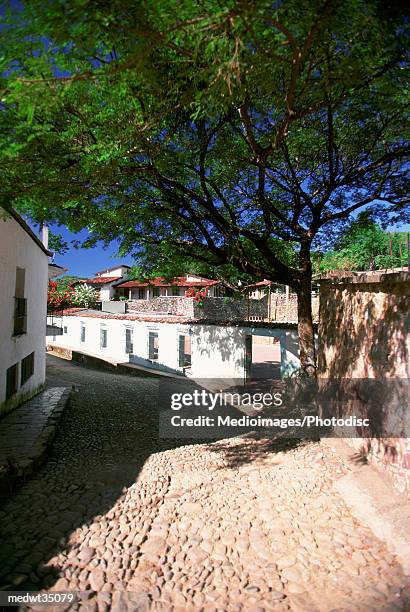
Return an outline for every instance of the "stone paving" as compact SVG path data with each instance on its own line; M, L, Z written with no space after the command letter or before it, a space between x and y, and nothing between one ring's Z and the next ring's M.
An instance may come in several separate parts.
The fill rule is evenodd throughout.
M55 387L43 391L8 414L2 417L0 421L0 487L1 491L7 492L15 479L25 477L32 473L42 462L49 446L55 435L57 426L69 395L69 390L63 387Z
M350 611L409 610L409 576L405 577L398 561L365 525L358 522L333 487L334 482L349 471L349 465L327 446L314 442L274 441L249 437L180 446L175 442L157 440L156 381L85 369L78 365L50 358L50 384L79 385L63 417L53 453L40 472L1 507L0 524L2 541L0 565L4 588L80 591L80 600L70 609L93 610L260 611L264 610L325 611Z

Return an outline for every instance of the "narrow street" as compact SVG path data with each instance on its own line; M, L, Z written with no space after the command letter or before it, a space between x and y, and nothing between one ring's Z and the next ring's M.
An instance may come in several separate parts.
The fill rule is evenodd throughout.
M316 442L303 443L281 442L248 438L236 438L205 444L190 445L158 439L157 382L88 368L48 356L48 386L76 386L70 405L66 408L52 452L45 466L0 507L0 562L2 583L18 589L80 591L81 600L70 609L95 610L237 610L352 611L405 610L409 583L398 561L364 524L359 523L333 488L333 482L349 471L349 466L327 447Z

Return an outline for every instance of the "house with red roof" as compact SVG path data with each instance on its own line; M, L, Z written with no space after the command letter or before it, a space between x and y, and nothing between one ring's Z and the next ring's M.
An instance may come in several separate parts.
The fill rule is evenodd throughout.
M130 266L122 264L122 265L106 269L95 273L95 277L91 278L78 279L73 285L82 284L92 287L99 292L99 302L108 301L114 298L116 294L115 284L125 279L130 268Z
M156 277L148 281L132 280L127 280L114 283L117 297L124 297L130 300L143 300L152 299L158 297L173 297L184 296L189 289L206 290L208 297L221 297L224 293L224 288L220 281L208 279L197 275L187 274L188 275L175 277L171 280L163 277Z

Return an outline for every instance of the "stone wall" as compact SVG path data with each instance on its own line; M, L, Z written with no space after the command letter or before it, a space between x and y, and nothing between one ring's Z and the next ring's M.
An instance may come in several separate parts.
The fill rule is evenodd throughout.
M272 293L271 297L270 320L277 322L288 322L297 323L298 319L297 306L297 295L293 294L288 295ZM312 298L312 315L314 323L318 321L319 311L319 296L313 295Z
M174 297L160 297L148 300L132 300L127 302L127 310L131 313L143 313L154 312L160 314L179 315L201 320L226 320L224 321L248 320L251 316L251 320L264 320L267 316L267 303L266 299L260 300L251 300L228 298L216 298L208 297L204 300L203 307L196 304L192 298L172 296Z
M350 386L356 382L356 389L339 409L339 413L370 417L371 432L358 431L358 437L347 441L356 449L358 457L384 467L397 489L410 496L410 429L409 406L410 350L410 321L409 314L410 276L409 272L391 273L378 272L352 275L348 278L330 279L321 281L318 359L318 372L321 379L348 380ZM371 381L380 381L382 385L376 398L370 398Z
M410 321L409 316L410 274L406 272L390 274L364 274L343 280L322 282L320 293L320 315L318 365L320 376L340 378L395 378L410 378Z
M189 298L182 296L173 296L167 297L163 296L158 298L139 300L131 300L127 302L127 311L134 314L141 313L153 313L188 316L189 317L194 317L194 311L193 298Z
M146 300L131 300L127 302L127 311L131 313L145 313L152 312L190 317L201 320L223 320L228 321L247 320L256 321L269 320L277 322L297 323L297 296L293 295L271 294L271 305L269 313L267 296L259 300L251 299L219 298L207 297L202 306L197 305L192 298L180 296L162 297ZM312 296L312 308L314 321L318 320L319 300L318 296Z
M256 320L266 320L268 311L267 304L267 297L260 300L227 298L206 298L202 307L194 303L194 310L195 318L203 320L226 320L233 321Z

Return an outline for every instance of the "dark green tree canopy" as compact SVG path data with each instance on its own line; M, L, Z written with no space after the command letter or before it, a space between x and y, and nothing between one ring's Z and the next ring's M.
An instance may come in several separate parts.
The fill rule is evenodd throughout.
M156 254L172 262L175 254L215 267L229 265L246 274L291 284L301 294L310 294L311 248L323 247L350 214L370 207L382 223L404 219L409 198L406 174L409 150L406 122L408 83L406 71L407 21L399 7L372 0L311 0L201 2L164 0L154 2L71 0L25 2L23 11L11 11L3 25L0 131L1 137L2 201L40 220L51 219L65 224L71 229L89 228L93 240L121 240L123 251L136 254L142 263ZM313 339L307 300L302 314Z

